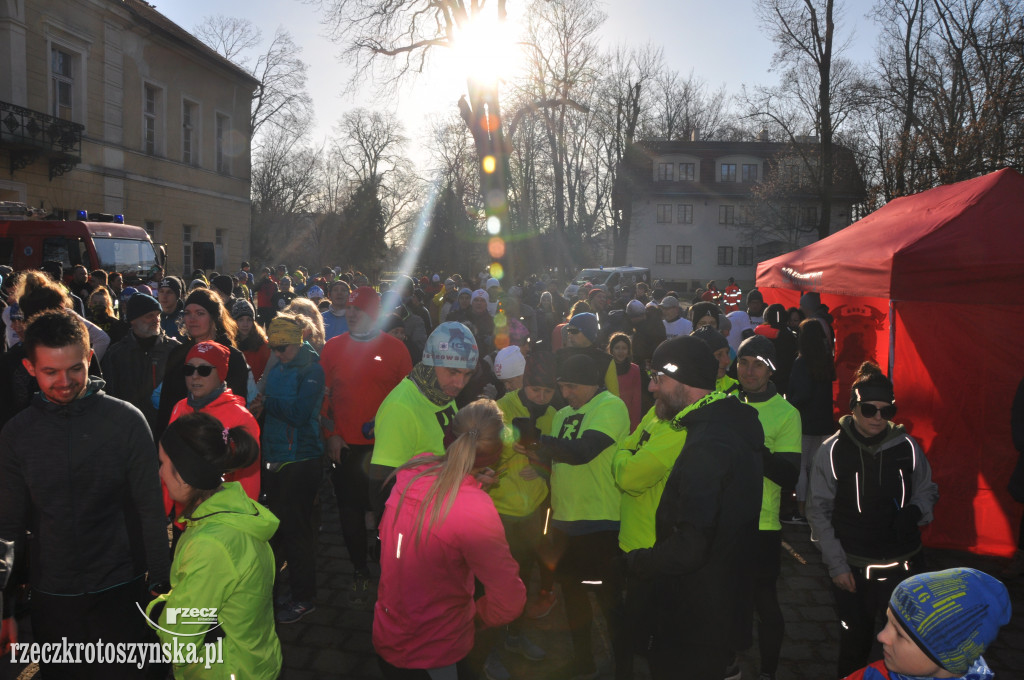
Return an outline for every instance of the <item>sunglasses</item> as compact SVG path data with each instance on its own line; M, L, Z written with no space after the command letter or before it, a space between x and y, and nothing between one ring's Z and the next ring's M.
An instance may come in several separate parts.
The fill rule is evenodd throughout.
M277 353L284 353L289 347L288 343L283 345L278 345L269 347L271 351Z
M859 404L862 415L867 418L871 418L878 414L880 414L883 419L888 420L893 418L897 411L897 406L894 404L885 406L881 408L869 403L862 402Z
M183 372L186 377L191 376L195 373L197 373L202 377L208 377L216 369L211 365L204 365L198 366L187 364L183 365Z

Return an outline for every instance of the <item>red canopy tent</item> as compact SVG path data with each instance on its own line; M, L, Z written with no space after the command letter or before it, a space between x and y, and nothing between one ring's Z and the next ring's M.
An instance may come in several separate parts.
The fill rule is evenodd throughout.
M934 521L925 532L926 544L1008 557L1015 548L1022 507L1011 499L1005 487L1018 455L1012 446L1009 423L1011 403L1019 381L1024 377L1024 360L1017 352L1024 328L1024 177L1010 168L986 176L900 198L832 236L801 249L759 264L756 283L767 301L796 306L801 292L818 291L835 319L838 377L835 401L840 412L848 412L849 379L863 359L875 359L894 380L899 410L897 417L922 444L941 492Z

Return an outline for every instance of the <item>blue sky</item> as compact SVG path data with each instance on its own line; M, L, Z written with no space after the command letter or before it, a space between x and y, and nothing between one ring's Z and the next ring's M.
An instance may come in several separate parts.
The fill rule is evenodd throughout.
M667 64L685 76L691 69L715 88L724 84L730 93L738 93L742 85L771 84L778 78L769 69L774 47L758 26L753 0L701 0L685 2L670 0L614 0L600 4L608 16L601 33L607 47L623 44L640 46L648 42L663 47ZM342 48L324 39L315 9L297 0L152 0L158 10L190 32L205 16L218 15L249 18L262 30L266 41L282 25L303 49L302 58L310 64L309 83L317 115L316 140L329 136L332 126L345 111L360 106L397 109L410 137L417 138L426 117L455 107L464 79L449 77L437 82L422 81L404 86L394 101L374 102L368 92L344 95L342 91L352 73L337 57ZM874 4L869 0L846 0L842 30L844 38L853 35L848 56L857 62L871 59L878 29L865 16Z

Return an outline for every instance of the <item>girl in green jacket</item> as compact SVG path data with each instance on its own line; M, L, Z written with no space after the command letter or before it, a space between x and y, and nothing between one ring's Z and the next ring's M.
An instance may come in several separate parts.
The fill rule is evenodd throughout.
M272 602L275 560L268 542L280 521L268 510L249 498L238 482L223 483L221 475L248 466L259 454L259 444L243 427L225 429L218 419L201 412L184 415L169 425L160 439L160 475L172 499L182 508L186 528L177 546L171 569L171 591L155 599L146 610L166 652L171 650L174 678L270 680L279 676L282 660L280 644L275 631ZM184 654L174 655L175 648L184 649Z

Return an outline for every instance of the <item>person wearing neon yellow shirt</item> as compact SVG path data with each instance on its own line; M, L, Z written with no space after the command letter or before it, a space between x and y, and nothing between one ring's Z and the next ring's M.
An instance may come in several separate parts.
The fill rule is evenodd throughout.
M595 587L598 603L615 637L619 620L611 615L616 591L613 575L613 566L618 557L617 542L619 527L621 493L614 484L611 464L617 441L629 434L628 410L622 400L602 387L602 370L588 355L578 354L558 363L557 378L562 395L568 405L556 412L549 435L540 436L528 446L517 442L516 451L529 455L535 463L551 464L552 530L554 544L564 547L556 573L562 585L574 654L565 667L553 672L552 677L593 677L596 673L591 638L593 615L584 581Z
M373 430L375 440L370 465L370 499L379 520L390 489L384 489L385 481L393 470L420 453L428 452L438 456L445 451L451 423L457 410L454 400L466 385L475 370L479 355L476 339L467 327L457 322L445 322L436 327L427 339L421 362L385 398L376 414Z
M764 473L762 502L757 543L753 587L752 609L749 605L741 612L746 618L755 608L758 615L758 636L762 677L774 680L783 641L785 624L777 596L777 580L780 572L781 526L779 519L781 488L793 488L798 478L802 431L799 411L781 396L770 379L776 367L775 344L765 336L755 335L742 342L737 353L737 373L741 387L735 394L740 400L756 409L764 434L764 443L770 454L763 456ZM744 631L749 630L752 622L746 621Z
M514 450L514 443L522 440L522 432L549 431L556 411L550 404L555 392L555 360L551 352L536 352L524 360L518 347L511 346L501 351L495 361L496 371L505 383L519 383L521 388L507 392L497 403L507 424L505 442L496 470L498 482L488 490L505 530L505 535L513 557L519 565L520 578L528 584L534 565L540 566L541 591L534 607L550 602L549 610L554 605L553 584L553 569L547 566L538 553L542 541L546 544L545 527L549 506L546 502L549 494L546 475L524 455ZM546 658L546 651L525 636L522 620L529 614L525 612L510 624L504 639L504 647L534 662ZM493 680L511 677L494 647L486 658L485 674Z

